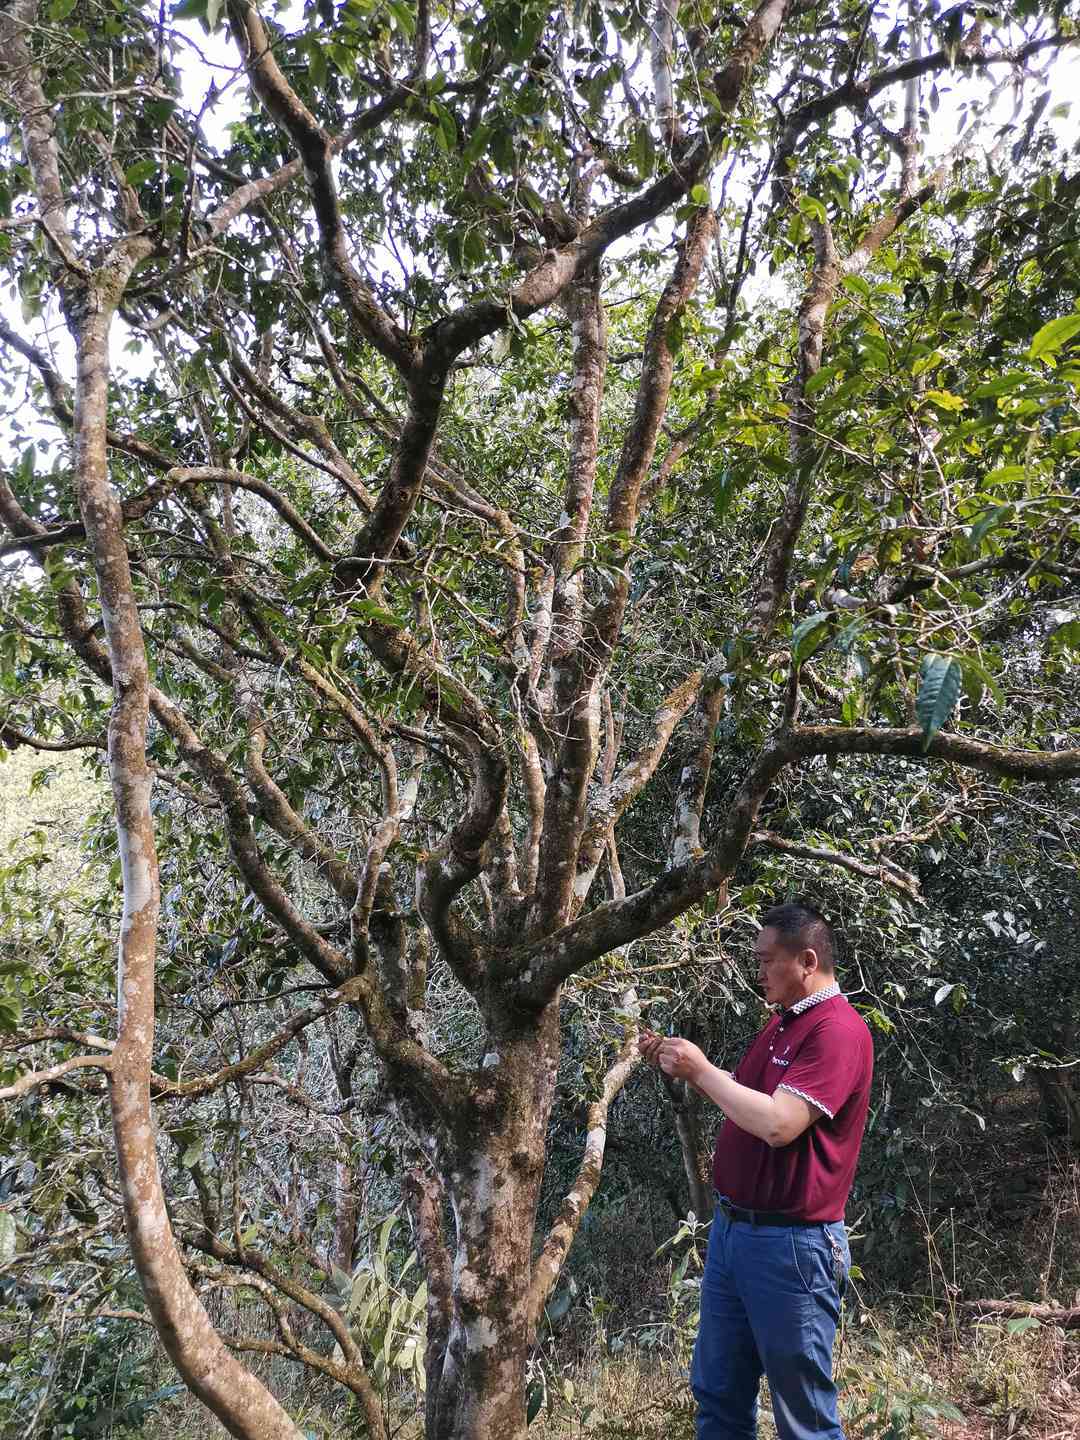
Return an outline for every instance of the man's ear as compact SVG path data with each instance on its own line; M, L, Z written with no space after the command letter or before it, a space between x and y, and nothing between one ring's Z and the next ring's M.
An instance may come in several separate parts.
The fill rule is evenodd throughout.
M806 947L802 953L802 962L807 970L812 973L820 970L820 963L819 958L815 949L811 947Z

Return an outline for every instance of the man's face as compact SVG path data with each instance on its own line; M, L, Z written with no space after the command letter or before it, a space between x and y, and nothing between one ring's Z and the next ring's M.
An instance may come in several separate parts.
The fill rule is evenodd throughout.
M759 932L755 944L758 978L766 1003L789 1007L805 996L809 977L816 972L816 954L805 948L789 948L774 928L768 925Z

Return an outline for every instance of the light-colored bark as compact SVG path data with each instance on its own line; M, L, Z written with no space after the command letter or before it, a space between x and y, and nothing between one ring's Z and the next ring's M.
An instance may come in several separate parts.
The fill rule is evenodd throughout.
M105 435L108 376L108 332L126 275L138 254L114 258L114 271L69 291L68 318L76 340L75 463L81 513L98 577L106 639L114 681L114 705L109 731L109 757L122 866L124 904L118 964L118 1032L109 1070L116 1153L133 1262L158 1334L185 1381L234 1436L254 1440L297 1440L299 1430L267 1389L236 1360L222 1342L186 1276L166 1209L156 1155L150 1096L150 1077L154 1024L154 976L159 895L157 865L145 748L149 706L149 682L140 622L134 597L118 499L109 484Z
M616 1060L604 1076L599 1097L588 1105L585 1145L577 1174L546 1237L533 1267L529 1291L529 1324L534 1334L540 1322L544 1308L556 1284L564 1262L590 1203L600 1182L606 1150L608 1117L611 1103L624 1087L640 1060L637 1050L637 1022L628 1026L627 1036ZM622 1008L632 1013L637 1009L636 996L623 996Z

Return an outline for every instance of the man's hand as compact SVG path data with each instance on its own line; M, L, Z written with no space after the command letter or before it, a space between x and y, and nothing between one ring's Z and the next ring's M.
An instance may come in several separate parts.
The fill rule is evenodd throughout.
M644 1027L639 1032L638 1044L639 1052L644 1060L652 1066L657 1067L659 1063L659 1048L664 1037L660 1036Z
M642 1030L639 1039L639 1049L645 1061L659 1067L665 1074L675 1079L684 1080L693 1085L712 1067L699 1047L687 1040L677 1037L663 1037L647 1030Z
M674 1079L684 1080L724 1111L730 1121L773 1147L790 1144L824 1113L801 1096L780 1089L770 1096L738 1083L730 1073L712 1065L701 1050L690 1041L676 1037L663 1037L643 1028L639 1035L639 1050L644 1059Z

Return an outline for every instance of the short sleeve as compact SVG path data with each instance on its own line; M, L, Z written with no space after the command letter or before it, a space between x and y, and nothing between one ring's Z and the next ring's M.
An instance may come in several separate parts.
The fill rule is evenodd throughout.
M858 1032L844 1025L826 1023L817 1025L800 1047L778 1087L800 1096L832 1119L866 1080L867 1060L866 1049Z

